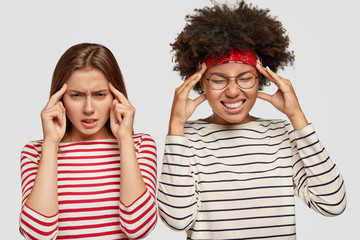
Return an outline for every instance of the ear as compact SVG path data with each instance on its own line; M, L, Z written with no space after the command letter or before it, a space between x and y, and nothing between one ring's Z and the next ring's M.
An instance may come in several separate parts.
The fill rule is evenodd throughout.
M199 82L199 83L201 90L201 94L204 94L205 92L203 85L203 80L202 78Z

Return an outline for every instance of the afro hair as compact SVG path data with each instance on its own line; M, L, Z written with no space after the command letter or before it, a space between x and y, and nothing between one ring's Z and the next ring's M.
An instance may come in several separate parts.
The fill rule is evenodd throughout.
M292 65L295 58L294 53L288 50L290 40L280 21L269 14L270 9L262 9L242 1L231 7L226 4L218 4L214 3L212 7L205 7L201 9L195 9L195 14L186 16L186 24L183 30L177 37L174 43L170 44L174 53L174 59L175 63L174 70L179 71L181 78L186 79L196 72L198 64L202 62L207 56L221 57L228 53L235 48L243 48L252 50L259 56L264 66L269 66L275 73L279 68L283 69L287 65ZM263 76L260 77L259 89L262 89L264 85L268 85L269 81ZM201 88L198 82L193 89L201 94Z

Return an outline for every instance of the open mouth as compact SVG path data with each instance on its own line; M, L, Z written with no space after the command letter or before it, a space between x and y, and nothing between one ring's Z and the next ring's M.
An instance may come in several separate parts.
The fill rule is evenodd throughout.
M241 107L245 102L245 100L243 100L233 103L231 103L221 102L225 108L229 109L230 110L237 109Z
M82 123L84 127L88 128L92 128L96 126L97 122L97 120L95 119L85 119L80 121L82 122Z

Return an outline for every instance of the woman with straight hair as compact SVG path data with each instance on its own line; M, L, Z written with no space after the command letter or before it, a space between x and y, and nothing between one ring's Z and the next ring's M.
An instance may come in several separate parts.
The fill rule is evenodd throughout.
M43 133L43 140L28 142L21 153L22 205L20 217L20 232L27 239L132 239L145 237L155 226L157 219L157 210L155 201L156 181L156 148L154 140L147 134L133 132L133 125L135 110L128 100L122 74L115 58L109 49L99 44L81 43L71 47L60 57L53 74L49 101L41 113Z

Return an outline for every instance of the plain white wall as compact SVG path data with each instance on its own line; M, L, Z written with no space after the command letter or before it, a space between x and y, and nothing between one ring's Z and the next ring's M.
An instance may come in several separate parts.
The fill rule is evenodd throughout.
M63 52L71 45L82 42L94 42L106 45L116 56L126 81L130 100L136 109L135 131L150 133L157 143L158 151L158 168L160 173L168 121L174 89L183 82L176 73L171 70L173 66L169 43L173 42L177 35L184 27L186 14L192 13L194 8L212 5L208 0L181 0L176 1L156 0L119 1L111 0L106 1L84 0L74 1L14 0L0 2L0 24L1 28L0 49L0 77L1 81L0 108L1 158L0 239L22 239L18 231L18 219L21 202L19 155L22 148L28 141L42 138L40 112L47 102L52 73L56 63ZM282 21L291 38L291 49L295 51L296 57L295 66L287 68L281 75L292 80L302 107L309 120L313 123L322 142L340 169L345 179L348 199L348 207L344 214L335 218L326 218L310 210L301 202L297 200L297 231L298 239L354 239L359 233L357 217L359 210L358 170L360 166L356 152L359 142L359 92L358 61L360 40L358 26L360 19L357 1L351 0L334 1L324 0L304 0L300 1L288 0L247 0L263 8L267 8ZM171 231L159 220L157 226L147 239L185 239L185 233ZM253 110L253 115L260 117L277 118L285 117L264 101L258 100ZM205 101L191 118L205 117L212 112ZM271 92L276 90L270 86L266 91Z

